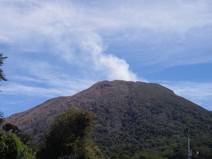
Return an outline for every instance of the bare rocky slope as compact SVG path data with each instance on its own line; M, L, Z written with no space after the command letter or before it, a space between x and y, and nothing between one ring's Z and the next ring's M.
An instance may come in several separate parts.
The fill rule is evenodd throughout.
M73 96L60 97L49 100L27 111L21 113L15 114L8 118L8 121L18 126L22 130L32 136L35 143L42 143L44 134L55 117L61 113L67 111L70 107L74 106L85 109L92 112L96 115L96 124L94 134L94 139L102 150L104 152L109 155L119 152L129 151L136 152L137 150L157 147L169 137L169 141L185 137L185 130L189 127L191 135L194 139L201 136L208 137L212 137L212 116L210 112L195 104L177 95L172 91L158 84L139 82L113 81L103 81L95 84L91 87ZM167 140L167 146L169 143Z

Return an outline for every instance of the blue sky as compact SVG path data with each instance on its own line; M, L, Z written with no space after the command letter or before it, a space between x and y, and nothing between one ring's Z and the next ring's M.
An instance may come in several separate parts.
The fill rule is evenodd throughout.
M90 86L97 81L102 80L115 80L115 79L152 82L159 83L174 90L176 94L180 95L194 102L199 104L208 110L212 110L212 76L211 72L212 66L212 4L211 0L147 0L109 0L105 1L101 0L62 0L58 1L54 0L0 0L0 50L4 55L8 57L3 68L9 81L1 83L0 102L0 110L7 115L28 109L52 97L73 95L73 94Z

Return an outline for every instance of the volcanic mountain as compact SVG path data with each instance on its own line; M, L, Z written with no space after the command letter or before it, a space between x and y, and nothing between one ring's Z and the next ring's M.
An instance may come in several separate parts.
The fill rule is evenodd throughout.
M160 149L162 152L165 146L170 146L174 143L186 143L186 136L188 129L193 140L200 138L212 138L212 113L197 105L177 95L172 91L158 84L140 82L118 81L103 81L95 84L89 88L73 96L61 97L51 99L31 109L21 113L15 114L8 118L8 121L16 125L26 133L31 135L35 143L41 143L45 133L56 116L68 110L72 107L78 107L93 112L96 116L96 123L94 133L94 138L97 144L104 153L110 156L118 152L135 152L142 149Z

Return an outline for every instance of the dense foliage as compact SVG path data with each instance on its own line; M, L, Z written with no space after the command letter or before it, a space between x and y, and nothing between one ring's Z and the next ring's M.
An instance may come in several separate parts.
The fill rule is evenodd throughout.
M44 147L42 148L38 154L38 158L41 159L45 159L49 158L54 159L89 159L102 159L102 156L100 152L97 147L92 140L91 132L93 125L93 118L92 114L89 113L81 110L76 109L72 109L69 111L59 116L55 121L46 137L46 141Z
M5 121L2 113L0 113L0 159L35 159L33 151L25 144L20 140L26 138L23 136L25 136L16 126L6 122Z
M27 146L23 144L19 138L13 133L5 133L7 132L0 131L0 158L3 159L34 159L32 150L27 147Z
M129 149L124 151L118 151L112 155L112 159L180 159L187 158L187 137L179 136L174 136L172 137L167 137L150 139L146 140L143 144L148 145L147 148L144 148L139 151L134 152L132 147L129 147ZM191 148L193 152L192 159L212 159L212 138L208 136L200 136L197 138L191 137Z
M49 157L53 159L69 158L80 159L97 159L103 158L102 155L92 140L91 136L91 132L93 125L93 118L91 114L85 111L78 109L74 108L66 113L64 113L57 118L51 128L46 138L45 147L40 151L39 155L39 159L44 159ZM139 150L128 142L125 143L125 145L120 145L120 149L116 152L112 151L110 155L104 154L104 158L119 159L179 159L187 157L187 131L186 129L177 135L167 136L163 134L159 137L150 133L144 135L149 137L145 139L143 143L139 143L145 146ZM193 151L193 159L212 159L212 138L207 133L203 136L196 136L191 132L191 147ZM194 121L190 121L185 126L191 127L190 124ZM154 126L154 123L149 123L149 127L150 125ZM116 146L118 145L110 145L110 148ZM107 142L102 144L107 144ZM103 138L106 136L102 136Z
M2 125L4 120L3 114L0 110L0 125Z
M167 158L160 156L162 155L156 152L145 150L147 151L141 151L135 154L131 159L167 159Z

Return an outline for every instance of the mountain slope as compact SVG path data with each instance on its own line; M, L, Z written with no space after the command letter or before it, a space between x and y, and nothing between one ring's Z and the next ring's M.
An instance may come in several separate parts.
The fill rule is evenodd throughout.
M212 117L210 112L187 100L174 94L174 92L164 87L157 84L138 82L114 81L103 81L94 85L90 88L73 96L65 97L60 97L49 100L38 106L25 112L13 115L8 120L27 133L33 136L34 141L38 143L42 142L44 133L47 131L50 124L57 115L68 110L70 107L75 106L95 113L96 117L96 125L94 135L95 140L101 149L110 156L118 152L122 152L126 151L135 152L141 149L145 149L157 147L168 138L174 140L182 139L185 135L185 130L189 127L191 136L195 139L201 136L212 137Z

